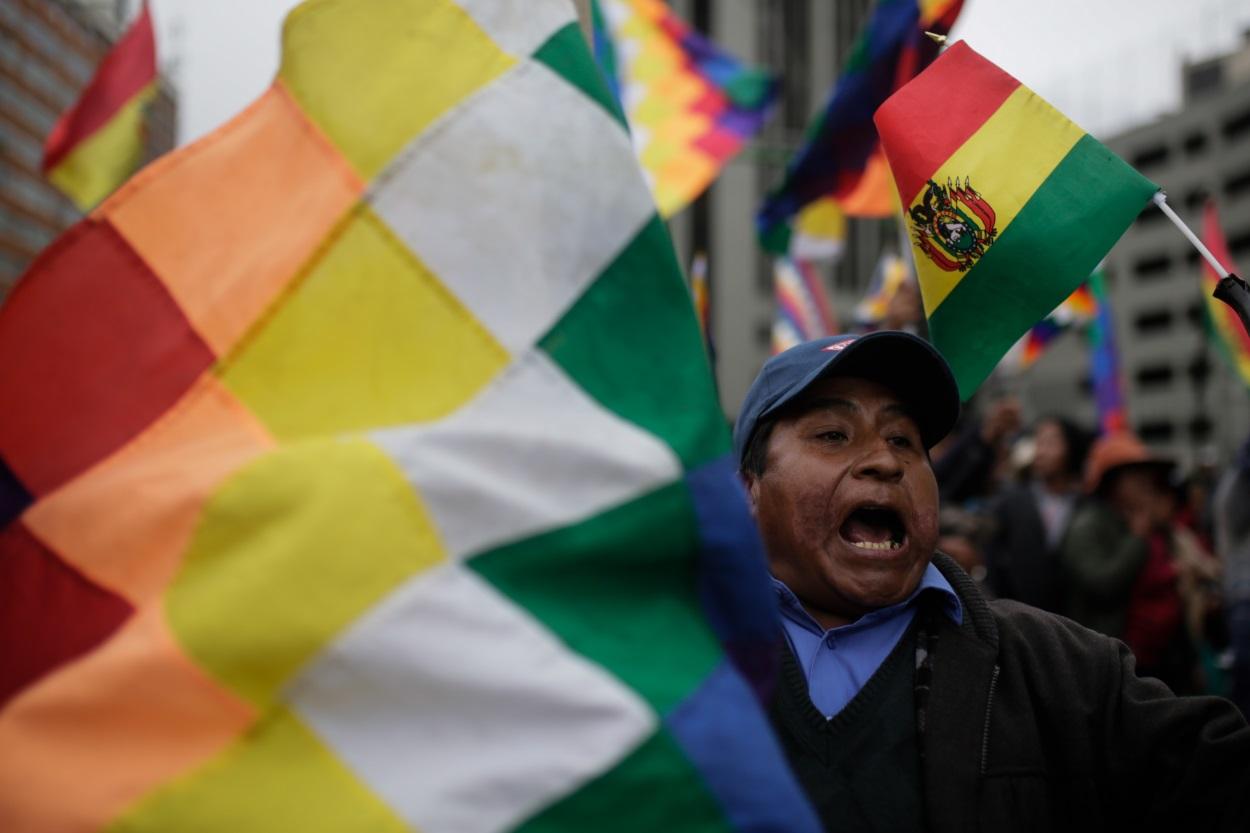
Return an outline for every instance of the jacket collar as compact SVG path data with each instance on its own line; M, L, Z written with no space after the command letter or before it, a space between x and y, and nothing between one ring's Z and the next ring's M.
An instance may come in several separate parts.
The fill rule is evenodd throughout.
M948 556L940 552L935 554L932 563L949 583L962 603L964 615L961 630L970 637L984 643L996 656L999 642L998 628L987 600L974 581Z

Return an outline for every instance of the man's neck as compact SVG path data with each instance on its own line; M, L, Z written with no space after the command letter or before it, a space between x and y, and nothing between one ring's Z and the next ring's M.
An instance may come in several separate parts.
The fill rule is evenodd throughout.
M805 601L801 600L805 609L820 626L826 631L852 623L862 617L863 613L850 616L829 611L823 611L811 605Z

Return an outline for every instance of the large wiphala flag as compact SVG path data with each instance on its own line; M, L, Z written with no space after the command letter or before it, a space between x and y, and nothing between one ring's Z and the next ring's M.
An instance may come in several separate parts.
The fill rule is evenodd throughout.
M964 399L972 394L1014 342L1082 283L1159 188L1017 80L960 41L945 51L931 66L887 100L875 117L913 243L914 258L932 341L949 361Z
M819 829L773 741L753 688L777 633L759 545L727 455L730 444L681 272L621 124L566 0L315 0L287 18L280 74L266 93L224 128L148 167L39 257L0 311L0 605L0 831L25 831L579 831Z

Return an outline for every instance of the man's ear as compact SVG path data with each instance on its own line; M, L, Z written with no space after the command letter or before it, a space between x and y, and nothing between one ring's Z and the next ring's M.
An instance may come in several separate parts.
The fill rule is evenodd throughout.
M750 510L753 517L757 517L757 509L759 486L759 480L758 476L750 472L742 471L740 475L747 493Z

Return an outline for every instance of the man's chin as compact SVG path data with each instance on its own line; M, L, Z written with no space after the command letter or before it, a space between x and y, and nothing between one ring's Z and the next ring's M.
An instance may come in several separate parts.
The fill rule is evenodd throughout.
M916 562L915 558L861 557L858 553L846 562L830 565L836 574L825 576L829 584L845 602L848 608L854 608L864 613L902 602L911 595L919 584L924 570L924 564Z

